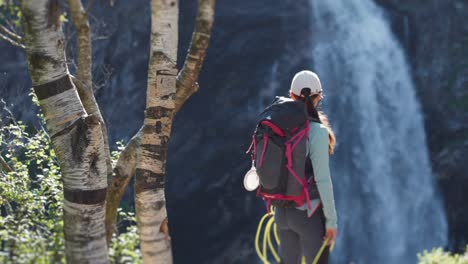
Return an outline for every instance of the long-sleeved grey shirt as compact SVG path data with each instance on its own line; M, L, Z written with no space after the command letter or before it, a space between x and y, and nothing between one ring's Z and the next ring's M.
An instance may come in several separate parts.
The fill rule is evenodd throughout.
M332 181L331 178L329 164L329 154L328 150L329 140L328 130L325 126L319 123L311 121L309 129L309 139L307 147L307 154L311 161L313 166L315 180L319 192L320 198L314 199L311 200L311 209L309 209L307 203L295 208L302 210L307 210L310 217L319 205L321 201L326 221L326 228L337 228L337 217L334 198Z

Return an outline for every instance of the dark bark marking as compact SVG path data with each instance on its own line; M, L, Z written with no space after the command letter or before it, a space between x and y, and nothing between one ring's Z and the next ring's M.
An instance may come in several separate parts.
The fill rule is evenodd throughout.
M154 159L165 161L166 159L166 155L168 148L169 141L170 137L163 135L159 135L160 144L142 144L141 147L151 153L155 153L156 154L152 156Z
M34 88L35 93L39 100L43 100L45 99L64 92L68 90L73 88L73 84L68 74L64 76L51 82L50 82L36 86ZM34 53L30 55L30 60L33 65L33 61L37 59L38 64L42 58L32 58L36 56L42 56L35 53ZM40 67L38 66L32 66L35 67Z
M149 170L148 170L137 168L135 171L136 178L135 185L135 192L138 193L143 191L148 190L160 189L164 187L164 174L162 173L156 173Z
M158 119L162 117L171 117L173 110L173 109L163 107L159 106L154 106L156 107L150 107L146 109L145 113L145 117L151 118L154 119Z
M163 149L164 146L152 144L141 144L141 148L148 151L149 152L161 153Z
M96 190L85 190L69 189L65 188L64 191L64 197L67 201L79 204L97 204L105 202L107 188L100 189Z
M175 75L171 72L166 70L158 70L156 72L158 77L159 76L173 76Z
M42 52L36 51L31 51L29 54L29 69L36 74L38 72L42 72L46 70L44 66L48 63L52 64L54 69L58 70L64 67L65 67L65 62L60 60L57 60L50 56L49 56ZM56 45L60 46L60 42ZM33 81L34 83L34 78Z
M149 152L144 155L151 158L151 159L165 161L167 155L166 154L168 145L167 144L164 140L162 143L157 145L149 144L143 144L141 145L142 149L143 149Z
M70 139L71 151L73 160L81 164L83 158L84 150L90 145L89 132L87 132L95 126L99 124L99 118L95 115L89 115L78 119L75 123L76 130L71 134ZM62 131L59 133L63 133Z
M162 125L161 121L157 121L155 125L156 133L161 133L162 129Z
M78 119L72 123L62 130L55 133L56 134L51 135L51 139L53 139L59 136L65 135L66 134L76 126L82 122L82 119Z
M36 51L32 51L29 56L29 60L30 68L31 68L37 71L37 70L42 71L44 70L44 65L43 60L46 56L44 53Z
M97 151L96 152L92 152L91 154L90 161L91 159L90 167L89 167L91 172L92 170L92 175L94 175L99 176L99 172L97 167L97 163L98 165L100 158L99 160L99 155Z
M175 100L175 93L171 93L167 95L166 95L159 97L163 100L166 100L171 99Z
M84 122L84 118L80 118L77 122L76 129L73 133L71 133L70 141L72 158L75 162L80 163L81 163L83 157L84 151L89 144L89 140L87 136L87 132L88 128L86 123Z
M153 51L152 55L156 60L160 60L166 62L171 62L171 60L164 52L160 50L155 50L157 51ZM167 74L166 70L158 70L156 71L157 75L173 75L168 73Z

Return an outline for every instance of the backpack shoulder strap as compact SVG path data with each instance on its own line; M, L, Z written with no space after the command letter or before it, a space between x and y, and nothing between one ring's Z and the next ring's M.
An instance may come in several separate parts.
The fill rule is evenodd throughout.
M265 108L262 112L257 115L260 116L270 109L275 105L279 103L281 102L279 101L284 101L285 99L285 97L279 96L275 96L275 98L272 103Z

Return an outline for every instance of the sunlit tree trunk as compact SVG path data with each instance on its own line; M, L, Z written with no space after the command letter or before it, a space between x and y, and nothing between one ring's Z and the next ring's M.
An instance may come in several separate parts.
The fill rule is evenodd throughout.
M104 221L105 198L107 183L106 155L100 121L96 115L88 115L81 102L75 87L70 77L66 63L64 47L64 38L59 19L59 9L57 0L22 0L20 5L23 17L25 36L25 43L28 59L28 66L34 90L39 101L41 110L45 118L47 128L60 165L64 187L64 228L67 263L108 263Z
M83 105L88 114L96 115L100 120L106 154L107 154L106 162L108 174L108 184L111 180L112 176L112 166L110 156L110 151L106 126L99 107L94 96L92 70L92 46L91 31L88 20L89 10L84 10L81 0L67 0L70 12L77 34L77 69L76 76L73 80L78 92ZM87 8L91 8L90 4Z
M175 105L176 84L177 70L176 66L177 58L178 30L178 4L176 0L169 1L165 0L151 0L151 38L146 107L140 147L137 152L135 195L137 221L139 229L142 255L144 263L172 263L171 245L167 231L167 226L162 225L167 216L166 211L164 191L164 180L167 151Z
M137 218L140 234L142 251L144 263L172 263L172 257L164 195L164 180L168 146L177 101L179 109L183 103L193 92L181 92L177 90L188 90L194 88L205 55L211 29L214 10L214 1L200 1L196 24L196 29L192 38L192 43L179 79L177 79L177 67L178 1L152 0L152 20L151 49L148 74L147 101L141 145L137 152L136 179L135 189L136 193L136 200ZM208 32L199 32L200 27Z
M198 0L198 11L195 23L195 28L183 68L175 80L177 45L177 1L170 1L152 0L152 24L151 47L148 78L147 99L144 125L124 149L114 170L114 175L108 191L106 219L107 229L107 238L110 239L115 229L116 214L118 206L127 185L136 167L136 199L138 222L141 234L143 258L145 263L171 263L172 259L167 222L163 187L168 144L174 115L191 95L197 91L198 87L197 81L209 42L214 16L215 0Z

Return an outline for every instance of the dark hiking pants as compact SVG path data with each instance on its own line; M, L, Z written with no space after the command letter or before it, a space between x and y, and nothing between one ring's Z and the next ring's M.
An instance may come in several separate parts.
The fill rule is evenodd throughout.
M308 219L307 211L299 210L295 208L285 208L275 207L275 220L280 241L279 253L282 260L282 264L301 264L301 260L302 256L305 256L307 264L311 264L323 243L323 238L325 234L325 218L323 214L322 206ZM328 245L324 250L318 264L328 264L329 249Z

